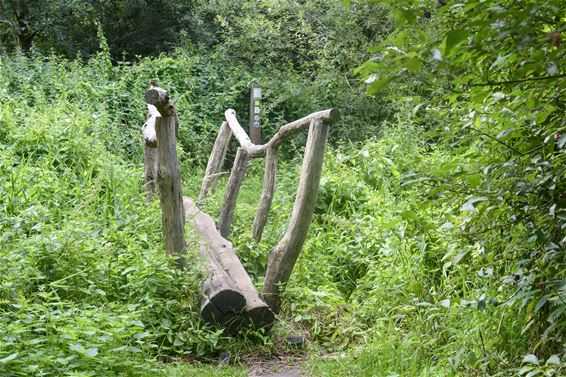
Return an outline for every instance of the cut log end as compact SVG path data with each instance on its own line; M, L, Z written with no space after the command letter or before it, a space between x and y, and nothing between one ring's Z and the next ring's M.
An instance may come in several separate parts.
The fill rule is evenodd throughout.
M240 313L246 308L246 301L244 297L241 293L234 290L224 289L204 301L201 307L201 316L206 323L213 324L222 324L226 321L226 316L236 313Z
M158 112L164 117L177 117L175 107L169 96L167 92L161 88L157 87L153 87L146 91L144 98L146 103L155 106Z
M340 116L340 113L338 109L334 108L333 108L329 110L328 113L327 117L322 121L327 124L332 124L339 120Z
M158 90L154 88L147 90L144 97L146 102L147 103L155 106L159 101L160 103L160 97L161 92Z
M275 321L275 316L272 310L266 305L264 306L257 307L248 311L248 315L250 323L256 328L266 328L268 329L272 327Z

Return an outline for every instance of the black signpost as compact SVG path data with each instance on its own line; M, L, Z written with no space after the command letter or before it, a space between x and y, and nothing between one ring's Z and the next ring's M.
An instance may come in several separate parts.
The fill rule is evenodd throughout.
M249 121L249 135L252 142L257 145L261 144L261 129L260 106L262 94L261 89L258 85L252 85L250 89Z

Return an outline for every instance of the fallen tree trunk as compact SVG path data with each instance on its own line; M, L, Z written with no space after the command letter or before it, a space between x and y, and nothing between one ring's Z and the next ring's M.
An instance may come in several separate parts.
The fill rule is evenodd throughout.
M234 251L231 243L221 236L212 218L197 208L192 199L185 197L183 201L185 217L198 239L201 253L206 259L209 275L204 285L204 292L205 298L201 306L201 316L205 322L219 324L230 332L234 332L243 326L250 323L255 327L262 328L270 327L274 321L274 315L267 304L263 301Z

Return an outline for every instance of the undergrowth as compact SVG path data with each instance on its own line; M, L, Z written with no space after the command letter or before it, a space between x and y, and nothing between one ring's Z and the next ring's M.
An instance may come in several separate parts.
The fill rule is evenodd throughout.
M0 370L2 375L200 375L244 375L242 368L214 369L166 362L217 360L220 351L230 352L236 361L247 353L275 354L283 337L304 333L311 358L304 368L313 375L400 376L505 375L535 372L542 376L564 373L564 351L561 345L564 306L557 293L538 307L515 298L521 256L528 251L521 243L502 240L491 248L457 230L481 219L487 204L447 187L430 184L423 175L446 176L445 167L482 170L473 154L481 153L481 144L466 145L467 152L428 142L426 131L409 112L384 126L379 136L364 142L329 145L313 222L305 247L285 292L283 311L271 335L253 330L232 338L199 322L199 295L204 277L196 248L188 248L189 270L177 271L162 248L159 204L145 205L140 128L146 109L141 97L150 78L157 77L176 99L182 121L179 148L186 194L195 196L204 164L226 107L244 108L249 76L236 69L222 78L204 57L179 54L175 59L165 56L112 66L105 51L87 61L17 57L0 61L0 244ZM248 234L261 190L262 163L253 161L238 202L231 237L246 268L260 287L269 251L283 234L291 211L300 168L300 157L280 162L275 200L262 242L257 246ZM206 209L215 216L223 196L220 189L208 201ZM546 327L532 325L532 320L546 303ZM300 155L301 138L282 155ZM464 173L458 177L463 185L478 178ZM265 129L267 136L277 128L275 122ZM286 115L274 113L272 118L282 122ZM319 354L331 354L330 361L321 361ZM520 223L514 231L522 235Z

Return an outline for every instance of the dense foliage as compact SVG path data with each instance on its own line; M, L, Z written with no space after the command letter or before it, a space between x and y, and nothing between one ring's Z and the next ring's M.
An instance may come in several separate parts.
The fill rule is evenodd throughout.
M0 4L0 39L5 50L0 67L0 375L99 375L242 376L243 368L195 367L183 362L216 360L221 352L229 352L236 363L249 355L298 352L281 339L302 333L307 337L305 372L319 376L463 376L497 375L558 376L566 373L565 328L565 133L564 8L561 1L335 1L310 0L300 1L46 1L18 0ZM181 125L178 148L186 194L194 196L225 108L233 107L245 124L249 85L257 81L264 88L264 134L271 135L280 125L323 108L338 107L343 118L332 130L311 232L285 293L283 312L271 334L253 330L232 337L199 322L198 301L203 278L197 249L190 247L191 269L178 272L162 250L158 203L145 206L140 128L146 114L142 94L153 77L176 99ZM238 204L231 237L249 274L261 285L269 250L282 235L293 203L304 136L284 146L273 208L261 244L250 239L250 227L261 190L263 171L260 161L252 161ZM207 212L216 215L223 193L219 189L206 203ZM29 49L23 48L21 33L34 33ZM168 18L169 24L147 21ZM17 28L23 17L27 29Z
M426 1L420 7L404 7L396 1L398 29L373 50L377 56L360 68L370 84L367 91L375 92L398 81L405 91L389 94L413 104L416 118L428 130L424 140L430 147L451 149L440 166L434 169L414 169L405 183L418 185L436 200L454 200L452 208L445 213L441 229L459 242L449 269L465 268L469 272L482 274L486 283L477 286L480 307L507 305L513 309L508 315L523 319L521 334L529 334L531 360L555 358L563 346L565 277L566 213L564 194L566 127L564 119L566 78L561 37L564 30L564 4L560 1L470 1L463 4L449 2L432 12L426 10ZM480 261L467 261L474 250L481 253ZM461 287L455 293L462 298L468 288Z

